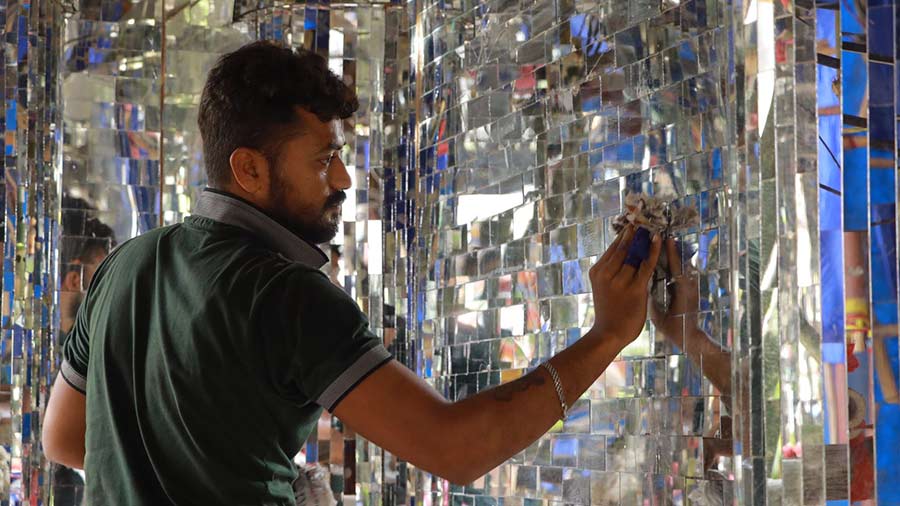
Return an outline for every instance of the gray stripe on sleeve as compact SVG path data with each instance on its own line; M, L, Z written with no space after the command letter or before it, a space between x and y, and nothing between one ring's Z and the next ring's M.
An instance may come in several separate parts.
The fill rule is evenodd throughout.
M74 388L82 393L86 393L86 378L77 372L68 361L64 360L61 365L60 372L66 381Z
M378 345L367 351L360 357L335 380L327 387L316 401L321 406L329 410L333 409L335 403L339 400L364 377L377 367L385 362L391 355L384 346Z

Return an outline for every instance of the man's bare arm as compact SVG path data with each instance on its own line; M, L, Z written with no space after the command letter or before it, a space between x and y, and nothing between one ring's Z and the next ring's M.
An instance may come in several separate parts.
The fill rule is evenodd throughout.
M375 372L349 393L335 409L335 414L355 431L391 452L419 467L459 484L470 483L531 444L549 429L561 417L561 406L550 374L541 367L519 379L454 403L448 402L426 383L397 362L391 362ZM595 326L583 338L549 360L560 376L567 404L571 406L590 386L624 347L638 335L646 320L647 286L660 250L660 242L654 242L651 257L638 270L623 263L634 230L630 230L616 241L591 271L595 303Z
M398 362L391 362L378 370L353 390L338 406L335 413L340 419L368 439L415 465L459 484L469 483L528 446L548 430L561 417L561 408L552 378L544 368L539 368L518 379L455 403L448 402L426 383ZM601 335L588 333L579 341L553 358L551 362L556 368L565 389L567 404L571 405L588 388L615 357L627 341L622 339L605 339Z
M85 449L86 412L85 405L86 399L85 395L68 384L59 373L53 387L43 421L42 434L42 443L44 453L49 460L72 468L83 469L84 465Z

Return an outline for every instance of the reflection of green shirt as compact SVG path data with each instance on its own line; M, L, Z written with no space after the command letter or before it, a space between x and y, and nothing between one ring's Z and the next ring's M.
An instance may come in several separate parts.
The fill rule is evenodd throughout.
M86 392L87 412L86 459L87 505L295 505L291 483L297 475L291 461L318 420L322 408L332 409L359 381L389 359L388 352L368 329L367 321L354 302L319 271L325 256L253 207L231 196L205 191L193 215L182 224L151 231L120 246L98 269L64 350L63 376L72 386Z

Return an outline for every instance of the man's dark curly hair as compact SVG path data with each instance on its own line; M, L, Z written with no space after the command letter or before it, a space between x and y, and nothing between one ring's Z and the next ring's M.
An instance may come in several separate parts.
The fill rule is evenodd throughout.
M209 187L220 188L231 181L230 156L239 146L261 150L270 160L276 159L282 143L303 130L294 108L298 106L317 116L322 121L349 118L359 106L355 92L327 67L327 61L318 54L302 49L294 50L272 42L254 42L222 57L210 72L202 94L198 121L203 143Z
M63 276L71 270L81 269L78 264L88 264L94 262L97 256L108 254L117 244L114 232L110 227L95 217L90 216L91 211L96 211L96 208L83 199L64 194L61 201L62 213L62 226L60 254L61 258L61 268Z

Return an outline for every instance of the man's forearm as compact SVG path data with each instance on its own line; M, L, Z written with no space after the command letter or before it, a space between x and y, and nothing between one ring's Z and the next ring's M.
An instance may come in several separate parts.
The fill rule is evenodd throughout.
M454 445L453 458L472 481L484 474L531 444L560 419L562 412L557 392L552 377L545 368L540 367L523 377L453 404L449 410L454 422L447 426L455 428L451 438L458 438L459 444ZM572 406L616 357L627 342L621 338L602 336L591 331L573 345L551 358L550 362L558 372L564 391L567 405ZM477 438L477 445L470 444L471 438Z

